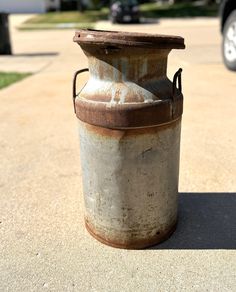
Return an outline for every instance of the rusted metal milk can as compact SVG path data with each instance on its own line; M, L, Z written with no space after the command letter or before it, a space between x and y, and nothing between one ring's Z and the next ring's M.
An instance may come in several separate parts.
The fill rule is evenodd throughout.
M183 96L181 90L181 69L175 74L172 83L166 76L168 54L173 49L184 49L184 39L180 37L132 33L86 30L81 30L76 32L74 39L81 47L88 59L89 68L76 72L73 86L75 111L79 122L80 148L85 206L85 222L87 230L98 240L111 246L123 248L142 248L156 244L168 238L175 229L177 218L177 201L181 119L183 107ZM76 76L85 70L89 70L89 80L80 92L76 95Z

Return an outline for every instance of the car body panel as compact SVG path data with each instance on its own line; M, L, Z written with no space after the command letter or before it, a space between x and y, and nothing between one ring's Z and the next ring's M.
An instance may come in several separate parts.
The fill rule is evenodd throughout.
M110 17L112 22L115 23L122 23L139 22L140 17L140 13L138 5L138 2L134 0L125 1L123 0L118 0L120 1L115 1L111 4L110 11Z
M220 15L220 21L221 19L220 27L222 33L224 29L224 26L228 17L234 9L235 11L236 9L236 1L234 0L224 0L222 1L221 1L219 13Z

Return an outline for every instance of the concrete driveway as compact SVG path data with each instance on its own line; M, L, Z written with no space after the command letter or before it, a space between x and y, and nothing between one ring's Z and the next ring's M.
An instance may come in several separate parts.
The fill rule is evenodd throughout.
M160 291L235 291L236 283L236 178L236 131L236 105L235 100L236 74L227 71L222 64L220 54L220 37L217 19L187 19L185 20L167 20L154 24L116 26L111 29L117 29L155 33L177 34L185 37L187 47L185 51L174 51L170 54L168 73L170 79L179 67L183 67L183 87L185 99L182 133L180 178L180 211L179 224L176 232L168 241L151 249L136 251L119 250L103 245L92 238L85 230L83 222L83 204L76 118L73 113L71 98L71 83L73 73L76 69L86 67L87 62L79 47L72 42L73 30L49 31L14 31L12 36L14 52L18 54L28 54L25 66L39 73L0 91L0 233L0 291ZM42 54L54 53L46 63L37 70L33 69L33 54ZM12 69L6 64L2 66L5 57L1 57L1 70ZM110 25L106 23L99 23L98 28L110 29ZM81 86L85 81L85 77L80 80ZM19 70L26 70L22 64Z

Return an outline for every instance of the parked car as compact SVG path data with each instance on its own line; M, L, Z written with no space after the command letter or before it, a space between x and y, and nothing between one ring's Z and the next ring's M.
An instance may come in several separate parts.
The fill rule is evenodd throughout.
M222 49L223 57L224 62L227 68L231 70L236 71L236 1L234 0L225 0L221 1L220 11L221 23L221 31L223 35Z
M138 3L136 0L119 0L117 1L112 1L110 8L110 18L112 22L113 23L138 23L140 19L140 13Z

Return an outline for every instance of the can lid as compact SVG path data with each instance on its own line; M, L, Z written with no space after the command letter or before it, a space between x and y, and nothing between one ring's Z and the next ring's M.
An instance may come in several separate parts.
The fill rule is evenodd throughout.
M177 36L155 34L137 33L116 31L94 30L87 29L83 29L76 31L73 41L81 45L83 44L94 45L108 46L131 47L129 46L136 47L142 47L162 49L185 49L184 38Z

